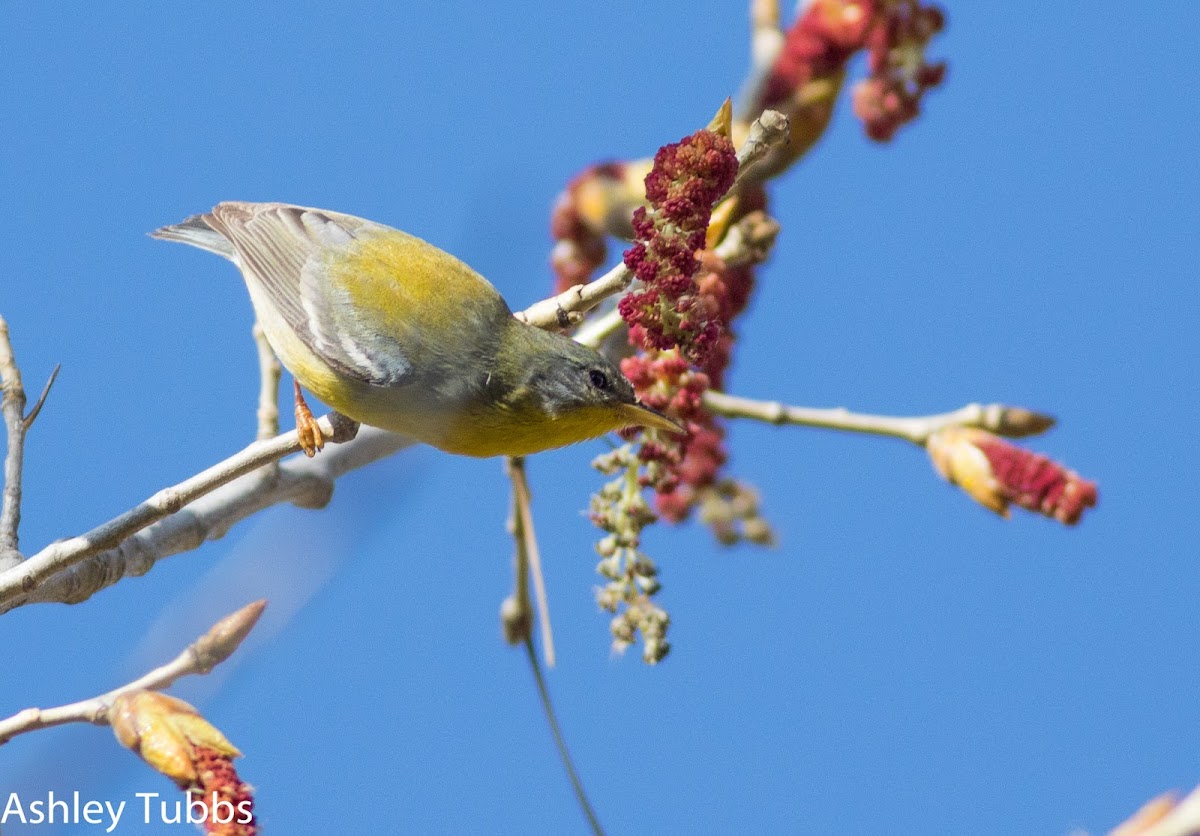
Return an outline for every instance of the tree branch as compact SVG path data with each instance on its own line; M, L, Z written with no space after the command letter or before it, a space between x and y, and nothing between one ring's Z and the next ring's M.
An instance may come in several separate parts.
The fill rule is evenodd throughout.
M514 604L509 613L504 612L507 604L501 610L508 635L508 622L522 615L528 619L529 608L527 574L532 574L545 658L548 667L555 667L556 659L546 590L539 549L533 524L531 492L528 485L523 457L508 457L507 462L507 471L513 485L513 534L517 550L515 588L513 598ZM525 639L531 633L526 628Z
M578 323L583 315L608 297L624 291L633 280L633 273L622 263L617 265L600 277L587 284L576 285L557 295L540 301L515 314L516 318L536 327L546 329L564 329Z
M759 401L710 390L703 394L703 406L713 413L727 418L749 418L777 425L789 424L900 438L923 447L931 434L947 426L962 426L977 427L1000 435L1019 437L1037 434L1053 426L1054 419L1049 416L1023 409L999 404L982 405L973 403L952 412L920 417L899 417L853 413L843 408L821 409L785 405L778 402Z
M269 439L279 434L279 422L278 393L282 370L281 366L270 345L260 324L256 320L252 332L256 345L260 371L260 389L257 412L258 429L256 438L260 441Z
M7 448L4 467L4 483L0 507L0 571L19 564L24 559L19 550L19 530L25 436L39 412L58 372L56 368L34 408L29 414L24 414L27 401L20 372L13 351L7 322L0 316L0 384L2 388L0 406L7 433Z
M77 603L126 576L145 574L159 558L198 548L204 541L221 537L233 524L271 505L288 502L307 508L324 507L332 494L334 480L344 474L413 444L409 438L365 427L354 441L347 441L342 420L331 421L334 413L320 418L322 428L335 444L314 460L300 459L282 463L276 472L253 473L258 468L300 449L294 430L267 441L254 443L228 459L175 486L160 491L140 505L83 535L56 542L16 567L0 573L0 613L28 603L43 602Z
M248 605L220 620L170 662L155 669L136 680L93 698L48 709L28 708L0 722L0 746L20 734L54 726L77 722L105 725L109 724L108 713L114 700L123 693L138 690L163 690L186 675L207 673L230 656L239 646L256 624L266 606L266 600L259 600Z
M24 413L26 398L19 370L15 360L6 321L0 316L0 381L2 385L2 396L0 406L7 432L7 451L5 461L3 494L0 503L0 567L6 567L20 562L21 557L18 551L18 530L20 518L21 488L24 438L25 434Z

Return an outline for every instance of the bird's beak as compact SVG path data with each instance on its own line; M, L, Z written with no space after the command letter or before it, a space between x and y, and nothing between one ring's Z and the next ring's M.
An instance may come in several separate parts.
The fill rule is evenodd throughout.
M684 427L661 413L640 403L621 404L621 413L631 426L640 426L680 434L686 431Z

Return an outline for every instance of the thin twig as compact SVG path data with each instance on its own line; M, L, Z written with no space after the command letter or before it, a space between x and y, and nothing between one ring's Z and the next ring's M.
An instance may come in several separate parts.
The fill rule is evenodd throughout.
M981 405L973 403L952 412L918 417L900 417L853 413L843 408L821 409L785 405L779 402L759 401L710 390L703 394L704 407L717 415L733 418L749 418L777 425L789 424L900 438L922 446L934 432L949 426L963 426L976 427L1012 437L1033 435L1049 428L1054 422L1050 416L1000 404Z
M30 593L49 578L92 556L117 547L128 538L157 521L176 513L188 504L243 475L301 449L296 434L293 430L268 441L256 441L238 453L174 486L161 490L134 508L84 534L56 542L14 567L0 573L0 612L10 608L7 603ZM357 426L334 412L319 419L327 438L337 443L349 440Z
M61 364L56 364L34 406L26 415L23 421L26 432L32 427L44 405L52 387L56 380L61 370Z
M552 632L548 629L549 617L536 540L532 526L531 501L522 458L508 458L507 471L513 483L513 508L510 522L511 532L516 543L515 582L514 592L502 605L501 614L506 640L515 644L518 640L524 645L544 713L562 763L567 773L578 803L594 834L604 834L571 758L554 709L534 645L529 625L530 609L528 577L532 568L537 589L547 666L554 666Z
M220 620L170 662L155 669L136 680L93 698L48 709L28 708L0 722L0 746L19 734L78 721L107 726L109 709L118 695L135 690L163 690L186 675L207 673L230 656L254 627L266 606L266 600L259 600L244 607Z
M253 336L256 343L260 374L260 387L257 411L257 440L261 441L269 439L279 434L279 424L278 393L282 370L279 361L270 345L260 324L256 321L253 327Z
M527 481L523 457L509 457L508 470L513 485L516 516L516 532L518 555L517 577L521 575L523 568L520 564L522 554L528 563L528 568L533 577L535 596L543 644L543 651L547 666L553 668L556 660L546 589L538 545L533 523L531 493ZM521 587L518 579L518 592Z
M508 523L508 531L515 541L514 560L514 592L502 601L500 612L502 634L505 641L511 645L522 643L531 636L533 615L529 593L528 574L528 559L515 491L512 498L511 514Z
M604 832L596 814L588 799L581 780L575 768L567 747L566 742L557 719L531 637L527 637L524 643L532 672L534 676L545 715L561 760L566 770L575 795L593 833L602 836Z
M584 314L610 296L624 291L633 280L633 274L623 263L617 265L602 276L587 284L576 285L557 295L533 304L524 310L513 314L519 319L533 326L545 329L562 329L578 323Z

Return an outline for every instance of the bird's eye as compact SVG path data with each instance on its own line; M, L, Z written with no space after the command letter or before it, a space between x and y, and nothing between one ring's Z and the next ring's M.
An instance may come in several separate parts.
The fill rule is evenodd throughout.
M588 373L591 385L597 389L606 390L609 386L609 381L607 375L603 372L597 369L590 369Z

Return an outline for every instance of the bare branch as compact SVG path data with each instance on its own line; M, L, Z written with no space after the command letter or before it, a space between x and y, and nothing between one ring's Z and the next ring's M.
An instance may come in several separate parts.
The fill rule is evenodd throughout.
M895 437L923 446L931 434L947 426L977 427L997 434L1018 437L1036 434L1049 428L1054 422L1050 416L1000 404L982 405L975 403L947 413L917 417L898 417L853 413L843 408L821 409L785 405L781 403L753 400L710 390L703 395L703 406L715 414L732 418L749 418L777 425L787 424Z
M254 627L266 606L266 600L259 600L248 605L220 620L170 662L125 685L93 698L48 709L28 708L0 722L0 746L20 734L54 726L78 722L107 725L109 710L114 700L123 693L139 690L163 690L186 675L207 673L230 656L238 647Z
M22 558L18 550L24 441L28 425L25 419L26 394L12 348L7 322L0 316L0 383L2 387L0 406L7 431L7 451L5 460L3 493L0 502L0 571L19 564Z
M260 325L257 321L253 327L253 336L256 343L260 372L260 389L257 412L258 429L256 438L261 441L269 439L279 434L279 424L278 393L282 370L281 366Z
M511 645L523 643L531 638L533 615L529 590L529 568L517 493L515 488L512 494L511 509L506 528L515 543L514 560L514 588L512 593L502 601L500 612L502 632L505 642ZM505 457L505 474L511 479L512 459Z
M56 542L16 567L0 573L0 613L33 601L76 603L125 576L145 574L159 558L197 548L204 540L220 538L234 523L268 506L288 501L303 507L322 507L332 494L333 482L343 474L412 444L411 439L377 430L361 433L362 441L346 443L346 420L332 413L319 419L323 430L336 445L307 467L300 461L283 463L276 474L251 473L258 467L300 450L295 431L264 442L255 442L236 455L175 486L162 490L135 508L83 535ZM203 503L196 501L222 487L220 494ZM62 572L87 560L86 564L66 574Z
M562 329L578 323L584 314L608 297L624 291L633 280L633 273L622 262L600 277L587 284L576 285L557 295L533 304L524 310L513 314L519 319L533 326L545 329Z
M531 492L528 485L523 457L508 457L507 462L507 471L513 485L514 512L513 521L513 533L517 549L515 593L512 597L513 607L506 604L502 609L502 617L508 621L529 611L526 573L532 574L543 643L543 650L547 666L554 667L556 659L546 591L536 534L533 525Z
M272 505L290 503L305 508L321 508L331 499L335 481L348 472L385 457L413 444L410 438L364 426L353 441L329 447L317 458L296 457L280 464L276 469L249 473L195 501L177 513L159 521L113 547L96 554L47 580L30 593L0 604L0 613L30 603L79 603L100 590L127 577L144 575L162 558L198 549L204 542L221 538L236 523Z

